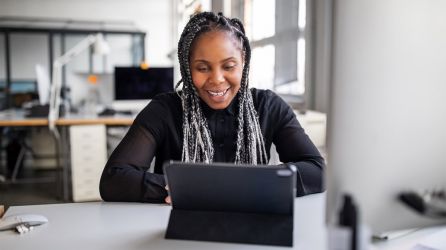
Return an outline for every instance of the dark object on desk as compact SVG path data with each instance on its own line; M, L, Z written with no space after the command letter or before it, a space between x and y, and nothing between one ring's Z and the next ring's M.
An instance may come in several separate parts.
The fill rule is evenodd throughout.
M343 227L345 227L349 229L351 233L350 238L350 249L353 250L357 250L358 248L358 214L356 206L354 203L353 198L349 195L344 195L343 207L342 208L339 215L339 225Z
M116 111L114 109L106 108L97 115L99 116L112 116L116 114Z
M170 162L164 165L164 171L169 188L169 193L172 200L172 209L165 237L169 239L177 239L228 242L288 246L293 246L293 221L295 190L295 171L287 167L235 165L220 163L207 164Z
M115 114L130 115L134 114L130 111L119 111L109 108L105 108L103 111L98 114L98 116L114 116Z
M25 109L25 117L30 118L39 118L48 117L49 111L49 104L43 105L37 104ZM60 117L64 116L65 112L64 106L61 105L59 109L59 117Z
M423 195L419 194L415 192L404 192L399 195L398 199L410 208L422 215L433 218L446 218L446 192L443 190L439 191L434 191L428 192Z
M25 103L30 102L34 100L38 99L38 95L34 93L16 93L18 94L13 94L11 95L12 103L12 107L14 108L18 108L22 107Z

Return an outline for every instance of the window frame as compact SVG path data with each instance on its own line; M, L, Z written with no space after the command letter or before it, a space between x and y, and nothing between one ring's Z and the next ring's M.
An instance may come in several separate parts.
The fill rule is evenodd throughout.
M309 0L289 1L275 0L275 30L274 35L260 39L255 40L250 37L251 46L251 50L261 47L271 45L275 47L275 58L273 91L277 93L288 103L294 108L304 112L308 104L306 100L311 93L312 88L309 83L311 82L310 65L311 53L311 33L309 28L311 17L311 6ZM252 0L244 0L244 5L243 18L247 32L250 32L251 16L251 9ZM278 87L293 83L297 81L296 88L302 88L302 91L290 92L284 92L278 91ZM299 19L299 9L304 3L305 11L305 18L303 22ZM301 38L305 43L305 49L299 52L298 42ZM299 65L299 53L303 53L303 65ZM289 56L283 56L292 53L297 55L295 57Z

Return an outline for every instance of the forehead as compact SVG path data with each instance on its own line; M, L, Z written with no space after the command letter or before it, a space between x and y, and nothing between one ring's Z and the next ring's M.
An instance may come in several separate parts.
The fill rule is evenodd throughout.
M190 54L191 58L196 57L206 56L210 54L216 54L231 56L240 56L242 49L242 44L241 40L237 39L231 32L227 31L220 31L212 31L201 34L197 37L194 40L191 47Z

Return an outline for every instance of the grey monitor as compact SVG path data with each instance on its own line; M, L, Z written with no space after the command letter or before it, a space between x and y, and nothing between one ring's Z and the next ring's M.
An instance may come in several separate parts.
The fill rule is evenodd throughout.
M375 232L417 227L445 223L446 219L431 219L420 215L398 201L397 197L400 192L411 190L422 192L446 187L446 14L446 1L432 1L379 0L375 1L334 1L333 23L331 97L328 119L327 215L329 223L336 223L340 198L343 193L351 193L360 208L360 220Z

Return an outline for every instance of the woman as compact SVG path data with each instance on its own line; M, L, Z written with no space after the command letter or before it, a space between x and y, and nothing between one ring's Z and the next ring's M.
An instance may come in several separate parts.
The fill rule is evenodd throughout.
M322 191L322 177L324 161L317 149L302 129L290 107L279 97L269 90L248 89L248 76L251 51L242 23L237 19L229 19L220 14L205 12L192 17L184 29L178 44L178 54L182 79L178 84L184 83L181 91L159 95L139 114L128 132L111 156L106 165L101 178L100 190L103 200L111 201L169 202L164 180L162 165L166 160L178 160L190 162L227 162L239 164L267 164L270 156L269 152L272 142L276 145L280 160L286 164L294 164L297 168L297 195L299 196ZM154 173L146 172L155 156Z

